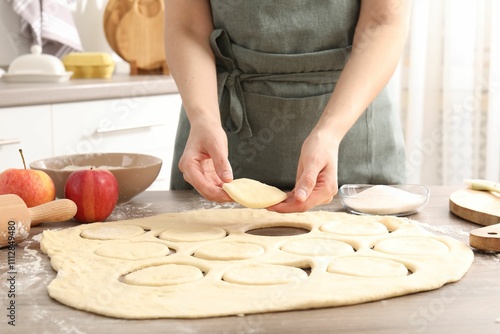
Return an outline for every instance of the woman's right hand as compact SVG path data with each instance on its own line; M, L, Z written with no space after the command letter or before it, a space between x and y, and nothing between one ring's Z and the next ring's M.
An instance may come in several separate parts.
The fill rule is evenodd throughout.
M214 29L210 4L210 0L189 1L165 0L165 22L170 23L165 26L165 53L170 72L175 81L190 123L191 128L186 146L178 165L184 179L194 187L201 195L210 200L222 202L231 200L221 187L223 183L232 181L232 170L227 158L228 154L227 137L220 124L215 58L210 43L210 36Z
M231 182L233 178L232 169L228 160L228 154L227 137L224 131L219 124L212 124L198 118L196 121L192 122L189 135L184 152L179 162L179 168L186 182L190 183L202 196L209 200L219 202L228 202L232 200L222 188L222 183Z

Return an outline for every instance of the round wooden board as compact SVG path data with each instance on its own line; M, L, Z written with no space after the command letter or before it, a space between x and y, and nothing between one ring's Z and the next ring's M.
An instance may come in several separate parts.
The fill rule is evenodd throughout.
M117 46L115 33L116 34L117 27L123 17L133 6L133 0L109 0L104 13L103 19L103 23L105 36L110 46L119 56L123 58Z
M103 24L105 35L109 45L119 56L129 63L134 62L139 68L146 69L150 69L159 68L165 61L163 36L164 8L163 0L109 0L104 13Z
M484 191L479 191L473 190L466 188L468 189L463 189L453 192L450 196L449 203L450 211L456 215L466 220L476 223L480 225L487 226L500 223L500 194Z

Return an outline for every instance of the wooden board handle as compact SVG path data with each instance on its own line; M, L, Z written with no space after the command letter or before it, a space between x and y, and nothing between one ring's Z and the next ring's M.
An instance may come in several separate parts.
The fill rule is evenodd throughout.
M470 246L481 250L490 251L500 252L500 224L496 224L481 228L475 229L470 232L469 241Z
M68 199L59 199L49 202L45 203L41 205L34 207L28 209L30 214L31 220L31 226L36 226L43 222L61 222L66 221L74 217L77 211L77 207L75 203Z

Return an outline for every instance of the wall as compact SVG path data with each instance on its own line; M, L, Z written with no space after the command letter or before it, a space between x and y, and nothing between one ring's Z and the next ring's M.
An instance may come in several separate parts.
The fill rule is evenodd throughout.
M29 50L29 42L19 34L20 22L19 17L13 12L10 1L0 0L0 66L6 66L16 57L21 54L27 53Z
M73 14L76 25L80 35L84 51L93 52L109 52L118 63L118 67L126 67L122 59L115 54L108 44L103 31L103 16L108 0L77 0L73 6ZM11 4L11 0L0 0L0 66L8 66L17 56L28 53L30 48L30 44L28 40L20 34L20 18L12 9Z

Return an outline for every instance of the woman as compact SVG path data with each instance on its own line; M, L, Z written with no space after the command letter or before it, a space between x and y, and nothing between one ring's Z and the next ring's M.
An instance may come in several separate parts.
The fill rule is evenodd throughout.
M178 87L183 103L174 156L171 189L185 189L192 186L207 199L222 202L231 200L221 187L224 182L229 182L234 178L247 177L285 189L292 189L287 200L268 209L283 212L305 211L315 206L330 202L341 184L350 183L394 184L404 182L404 147L397 112L393 110L384 87L396 68L408 29L410 6L409 0L272 0L165 0L165 32L167 62Z

